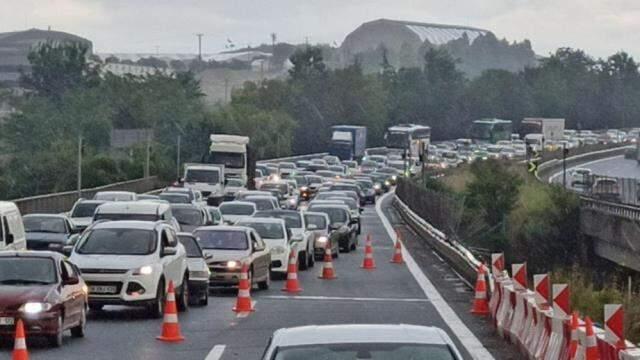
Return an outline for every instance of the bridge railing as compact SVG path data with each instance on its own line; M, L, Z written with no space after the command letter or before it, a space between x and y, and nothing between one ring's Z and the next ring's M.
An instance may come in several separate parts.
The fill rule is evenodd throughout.
M591 209L602 212L612 215L618 216L637 221L640 221L640 208L636 206L632 206L618 203L605 201L592 198L591 197L581 196L581 206L585 208Z

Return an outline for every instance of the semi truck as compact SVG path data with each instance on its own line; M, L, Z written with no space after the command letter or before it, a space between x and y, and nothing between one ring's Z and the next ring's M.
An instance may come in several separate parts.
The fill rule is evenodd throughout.
M337 125L332 127L332 135L329 150L330 155L338 156L342 160L351 160L360 158L365 155L367 132L367 128L363 126Z

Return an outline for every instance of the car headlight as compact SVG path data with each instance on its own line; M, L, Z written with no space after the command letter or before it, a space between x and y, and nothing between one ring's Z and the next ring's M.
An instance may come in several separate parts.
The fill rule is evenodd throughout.
M288 200L289 204L294 205L297 203L297 199L293 198L292 198Z
M393 175L392 178L393 181L396 181L397 180L397 176L395 175Z
M226 266L227 268L232 270L234 269L238 269L240 265L240 262L231 260L233 261L227 261Z
M275 255L280 255L285 253L286 251L286 249L284 247L280 246L276 246L271 249L271 253Z
M387 180L383 183L387 186L390 186L391 184L389 180Z
M49 311L52 307L52 305L48 303L34 302L28 302L21 306L19 310L24 313L29 314L37 314L43 312Z
M373 187L375 190L379 190L381 189L381 185L377 183L376 184L375 183Z
M316 239L317 243L322 244L326 244L328 242L328 238L325 236L320 236L317 240Z
M309 190L307 186L302 186L300 189L300 191L304 191L302 192L307 191Z
M151 275L153 272L153 267L150 265L146 265L134 270L133 273L133 275Z

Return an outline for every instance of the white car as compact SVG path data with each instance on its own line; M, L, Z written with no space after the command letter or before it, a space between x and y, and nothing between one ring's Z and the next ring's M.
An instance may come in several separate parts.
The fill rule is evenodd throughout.
M137 194L133 192L125 191L100 191L95 194L93 198L94 200L115 201L137 201Z
M210 272L206 260L212 258L211 255L204 255L202 250L193 233L177 233L180 243L184 246L186 253L189 272L188 288L190 292L189 296L190 304L196 304L204 306L208 305L208 296Z
M251 217L256 213L257 209L256 204L251 202L241 201L222 202L218 208L222 216L223 221L228 224L234 224L239 220L244 217Z
M69 260L80 269L89 291L89 307L93 310L100 310L105 305L120 305L145 306L152 317L159 318L163 316L166 296L169 282L174 282L178 307L181 311L188 307L188 282L189 274L185 249L179 242L174 227L162 222L138 221L108 221L91 225L71 250Z
M169 203L165 202L145 201L133 201L129 202L107 202L97 207L94 213L93 222L101 220L119 221L123 220L142 221L149 221L153 222L162 221L172 226L175 231L180 231L180 225L173 215Z
M303 358L307 360L336 359L418 359L461 360L462 357L451 338L440 328L411 325L373 325L346 324L340 325L306 326L280 329L275 331L268 344L263 356L262 360L298 359Z
M286 274L287 272L288 258L291 250L289 242L290 234L287 229L284 220L273 218L245 218L236 223L237 226L243 226L252 228L260 235L271 255L271 271L275 273Z
M229 201L233 200L239 192L246 191L246 187L242 179L232 178L228 178L225 183L224 192L224 200ZM255 186L258 186L257 182Z
M89 226L93 222L93 218L95 211L97 207L107 202L103 200L93 200L79 199L74 205L69 213L69 217L77 229L83 230Z

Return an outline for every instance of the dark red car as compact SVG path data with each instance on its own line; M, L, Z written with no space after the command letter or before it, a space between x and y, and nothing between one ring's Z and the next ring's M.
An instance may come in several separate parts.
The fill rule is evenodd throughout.
M62 346L62 333L69 329L73 337L83 337L85 332L87 301L87 288L77 268L66 260L61 254L47 251L1 251L0 256L0 336L13 336L15 331L15 324L18 318L22 319L28 336L45 336L52 346Z

